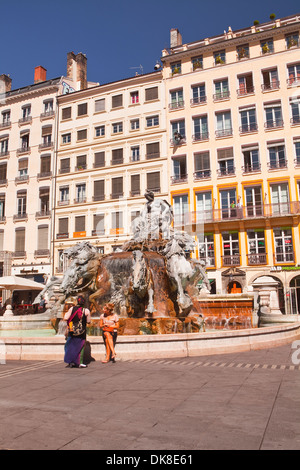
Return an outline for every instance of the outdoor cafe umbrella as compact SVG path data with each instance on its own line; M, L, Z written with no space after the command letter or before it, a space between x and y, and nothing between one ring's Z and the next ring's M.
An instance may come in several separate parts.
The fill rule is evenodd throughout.
M13 276L8 276L0 277L0 288L12 291L15 290L41 290L45 287L44 284L36 282L32 280L12 275Z

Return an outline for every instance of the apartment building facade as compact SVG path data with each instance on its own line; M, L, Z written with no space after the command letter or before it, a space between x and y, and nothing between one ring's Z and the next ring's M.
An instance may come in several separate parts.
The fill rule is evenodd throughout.
M167 114L168 158L170 181L170 200L174 207L175 225L195 234L198 242L196 256L206 261L213 292L219 293L250 292L255 278L270 274L278 283L281 306L286 312L299 310L299 277L296 272L300 261L299 227L300 205L299 193L300 183L300 66L299 47L300 17L295 16L236 31L229 30L222 35L183 45L178 29L171 30L171 48L162 52Z
M102 253L106 254L119 248L131 235L131 223L145 204L144 192L149 188L161 197L168 197L169 184L167 175L168 165L167 161L166 120L164 89L161 72L154 72L98 86L58 98L59 128L57 146L57 163L54 202L54 212L55 228L53 234L53 274L58 276L63 273L68 262L63 254L64 250L79 242L88 240Z
M51 273L51 256L52 209L51 202L54 183L55 161L54 155L57 126L56 97L61 94L70 93L88 85L86 81L86 57L80 53L76 55L72 52L67 55L67 75L47 80L47 70L41 66L35 67L33 84L19 89L12 89L12 79L7 75L0 75L0 238L0 267L1 275L19 275L43 282Z

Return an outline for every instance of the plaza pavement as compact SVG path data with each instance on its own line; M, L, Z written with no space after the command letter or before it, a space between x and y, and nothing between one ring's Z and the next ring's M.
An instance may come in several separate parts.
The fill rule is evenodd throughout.
M92 361L86 369L69 369L62 361L10 361L0 366L0 449L11 450L105 450L108 455L129 451L134 455L143 450L168 450L172 451L203 450L300 450L300 353L289 345L274 348L240 353L185 358L136 360L104 364L99 361Z

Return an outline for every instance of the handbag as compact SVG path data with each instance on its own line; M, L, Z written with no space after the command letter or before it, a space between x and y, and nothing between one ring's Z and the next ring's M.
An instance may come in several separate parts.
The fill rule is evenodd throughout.
M81 307L80 309L82 313L82 314L78 322L74 323L72 320L78 311L78 309L75 313L71 318L68 327L69 325L69 330L71 334L72 332L72 336L79 336L85 333L86 327L85 329L84 316L85 318L84 311L83 313Z

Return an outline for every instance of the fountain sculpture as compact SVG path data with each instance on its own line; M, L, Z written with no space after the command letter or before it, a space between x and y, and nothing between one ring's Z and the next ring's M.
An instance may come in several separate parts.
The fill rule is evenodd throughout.
M200 329L202 315L193 310L193 298L199 296L198 283L201 279L203 289L210 290L204 262L190 258L190 254L195 248L195 239L184 231L177 231L172 227L173 211L169 203L163 199L155 198L153 192L147 191L145 195L147 201L140 215L132 222L133 237L116 252L105 255L99 254L94 246L88 241L77 244L64 252L71 262L62 279L52 277L35 300L37 302L44 298L48 301L53 316L61 316L62 306L68 303L69 298L83 292L89 300L92 314L98 317L102 312L103 305L108 301L113 302L120 317L121 329L132 328L138 333L159 332L180 331L182 320L191 327Z

